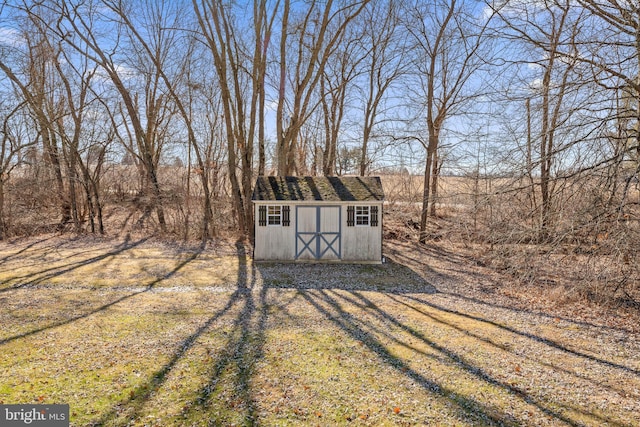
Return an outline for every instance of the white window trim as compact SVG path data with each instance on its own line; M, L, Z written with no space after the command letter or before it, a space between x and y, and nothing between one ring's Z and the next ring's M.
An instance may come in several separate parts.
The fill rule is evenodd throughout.
M359 227L370 227L371 221L371 207L367 205L356 205L354 209L354 226ZM366 218L366 223L362 224L358 224L358 218L362 219ZM366 208L366 214L362 213L358 214L358 209L362 210Z
M267 205L266 222L267 227L281 227L283 223L283 207L280 205ZM277 218L279 222L275 223L271 223L271 218ZM277 214L269 211L275 208L279 208Z

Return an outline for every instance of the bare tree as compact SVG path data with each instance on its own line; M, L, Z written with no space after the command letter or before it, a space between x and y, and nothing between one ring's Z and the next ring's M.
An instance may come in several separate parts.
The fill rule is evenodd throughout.
M145 22L145 32L141 31L128 15L121 3L110 5L111 10L117 15L127 30L135 44L140 47L139 53L145 56L157 71L158 75L180 115L186 129L189 152L193 151L196 157L196 162L203 191L203 216L201 237L204 241L210 237L213 218L210 184L211 167L202 150L194 126L194 115L197 108L195 91L202 85L193 80L192 67L199 65L194 38L189 35L185 38L179 38L180 26L188 22L183 10L172 2L158 1L146 5L149 15ZM181 30L188 33L188 27ZM188 218L184 227L188 228ZM166 59L171 56L170 64Z
M12 80L16 84L35 118L43 144L45 156L52 168L57 186L58 199L61 204L62 216L61 226L72 220L76 232L82 231L86 215L90 218L91 232L105 232L101 216L102 208L99 192L99 185L102 163L109 138L97 134L95 126L91 133L102 142L97 143L84 132L90 104L97 98L90 83L96 74L96 65L85 56L63 49L68 46L50 29L55 25L56 15L52 10L42 5L16 4L13 11L26 30L21 36L25 43L16 45L26 46L25 57L29 58L26 72L13 70L5 63L4 65ZM20 79L29 79L27 85ZM93 152L92 156L81 154ZM72 33L65 36L72 37Z
M265 128L266 78L268 54L268 49L270 41L273 36L273 27L276 16L275 11L279 4L279 0L271 7L273 11L269 16L268 9L268 5L266 0L255 0L253 9L254 29L254 39L255 43L254 47L253 64L253 85L254 89L252 93L250 126L249 135L254 133L253 129L257 117L258 125L258 175L265 175L266 160L265 145Z
M635 164L627 174L624 192L625 198L632 180L640 175L640 164L637 160L640 153L640 31L640 8L636 2L607 0L598 1L590 0L579 0L578 2L589 14L586 29L580 33L579 46L575 52L569 52L571 58L584 64L589 68L592 79L599 85L611 94L610 99L620 100L612 109L612 114L602 124L605 130L611 122L617 130L615 158L624 161L636 158ZM604 130L602 133L611 137L611 132Z
M373 1L363 12L361 16L362 36L358 41L367 52L362 64L361 85L358 85L363 106L363 114L361 155L359 162L359 174L364 177L370 165L369 147L374 131L385 111L381 111L385 99L392 87L407 70L405 38L400 36L400 9L403 3L397 1L389 0L387 1Z
M437 188L437 180L440 167L439 150L442 131L446 120L459 112L462 107L477 95L469 89L471 78L485 64L482 49L487 21L479 24L470 14L467 3L456 0L437 0L428 2L416 2L409 10L406 19L405 28L412 37L414 56L412 64L417 80L414 97L424 109L428 136L428 140L424 146L426 154L419 241L423 243L427 240L427 217L435 215L435 195Z
M217 1L207 0L200 2L194 0L193 4L201 31L212 54L219 85L222 104L222 113L226 131L229 179L240 228L244 233L252 229L252 207L250 201L253 185L253 159L257 126L259 144L259 173L264 173L265 154L264 149L264 106L266 97L264 84L266 72L267 50L271 37L271 31L275 14L269 15L266 1L255 1L253 5L254 29L254 41L253 46L244 39L243 28L236 21L235 13L241 13L239 9ZM236 169L240 165L241 175L239 180ZM274 10L279 6L277 1Z
M341 41L347 28L369 2L369 0L362 0L354 2L335 2L331 0L326 2L312 1L303 9L297 7L292 14L290 0L284 0L280 31L279 72L277 81L278 103L276 114L276 129L277 143L276 147L277 169L279 175L291 175L296 169L295 156L300 130L317 105L314 101L315 93L321 79L324 74L326 65ZM286 83L290 84L289 91Z
M49 26L50 31L57 35L67 45L78 53L99 66L113 86L120 99L122 107L119 112L124 119L120 126L115 123L116 134L130 152L138 158L141 169L144 173L144 191L151 197L145 208L147 214L155 208L159 225L162 231L167 231L166 222L158 173L158 167L169 124L175 114L167 100L159 71L152 61L145 61L146 57L140 55L134 44L124 44L127 34L122 32L122 26L112 25L108 18L102 15L113 3L106 0L102 3L104 9L96 8L94 4L68 2L64 1L51 3L51 10L58 18L54 26ZM167 46L158 44L156 53L161 60L167 61ZM102 33L106 28L114 32L112 40L107 40ZM127 9L127 2L118 5ZM133 14L132 9L128 8L126 13ZM129 55L121 55L124 51ZM104 20L97 24L100 19Z
M0 240L4 240L11 232L10 227L5 208L6 203L5 190L6 185L10 178L12 172L16 167L21 166L22 159L21 154L35 145L35 141L24 137L19 129L21 127L20 120L15 118L27 115L26 102L20 98L20 101L12 105L0 100L0 118L2 121L2 127L0 131ZM19 97L13 96L4 96L3 99L14 99ZM5 91L2 95L9 95Z
M48 96L52 91L49 77L53 70L53 63L56 53L46 36L42 32L35 29L24 16L20 16L25 26L25 30L22 35L26 51L20 53L25 68L16 69L4 58L0 57L0 69L18 90L32 112L42 145L45 158L53 173L57 193L60 205L60 216L59 227L63 226L71 220L71 208L64 184L60 148L55 126L59 114L54 101Z
M527 147L527 161L530 175L533 164L538 164L540 196L540 215L538 239L544 241L548 240L552 224L553 202L556 181L553 170L558 154L562 152L559 141L561 132L570 121L573 114L580 110L574 105L568 105L566 100L579 85L574 83L577 63L574 58L576 50L576 39L581 23L579 11L572 17L573 9L569 0L550 2L543 7L539 4L508 6L505 10L495 9L516 37L515 43L521 42L525 44L523 51L536 54L528 62L536 70L540 70L540 74L532 76L529 85L530 93L539 114L533 115L531 99L526 99L528 128ZM538 147L539 159L533 160L532 144ZM531 130L535 127L539 131L538 135L534 137ZM531 125L532 120L539 121L539 126Z
M344 40L338 45L332 59L327 65L320 81L320 102L323 115L325 144L323 152L323 175L332 176L336 171L336 157L338 148L338 140L342 126L345 112L348 107L348 97L353 81L357 77L364 54L357 41L357 37L349 31Z

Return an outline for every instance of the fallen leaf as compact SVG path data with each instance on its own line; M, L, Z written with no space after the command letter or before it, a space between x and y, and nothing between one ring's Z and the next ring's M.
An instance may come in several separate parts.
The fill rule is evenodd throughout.
M520 365L516 365L514 369L516 373L521 373L521 369Z

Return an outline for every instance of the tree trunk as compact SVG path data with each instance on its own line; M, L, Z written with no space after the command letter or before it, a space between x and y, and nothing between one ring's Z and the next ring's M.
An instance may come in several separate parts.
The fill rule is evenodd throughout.
M64 183L60 161L60 158L56 139L50 131L50 127L46 120L40 121L41 133L43 140L43 149L46 154L46 158L53 171L56 185L56 189L60 202L60 212L61 218L58 226L61 230L71 219L71 211L67 196L64 189Z
M433 151L430 142L427 152L424 175L423 188L422 206L419 235L419 242L423 244L426 243L427 237L427 226L429 210L432 165L433 161Z
M432 169L431 179L430 202L430 217L435 218L437 214L436 209L436 203L438 191L438 181L440 169L439 159L438 155L437 150L434 150L433 156Z
M365 126L363 136L363 138L359 171L360 176L365 176L367 171L368 163L367 158L369 138L370 138L370 132L371 130L369 126Z
M157 169L150 155L147 155L147 158L150 163L147 167L147 172L149 181L151 185L152 197L152 206L155 207L156 213L161 230L165 234L167 230L166 223L162 201L162 197L160 185L157 175Z
M0 175L0 241L5 240L7 236L7 232L5 219L4 206L5 202L4 187L5 183L4 181L4 177ZM2 173L0 170L0 174Z

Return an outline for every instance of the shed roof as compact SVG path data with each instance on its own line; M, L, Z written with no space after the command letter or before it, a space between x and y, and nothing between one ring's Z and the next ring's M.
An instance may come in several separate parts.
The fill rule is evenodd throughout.
M262 176L257 178L252 198L255 201L329 201L333 202L342 201L380 201L385 200L380 177L276 177L272 176L266 177Z

